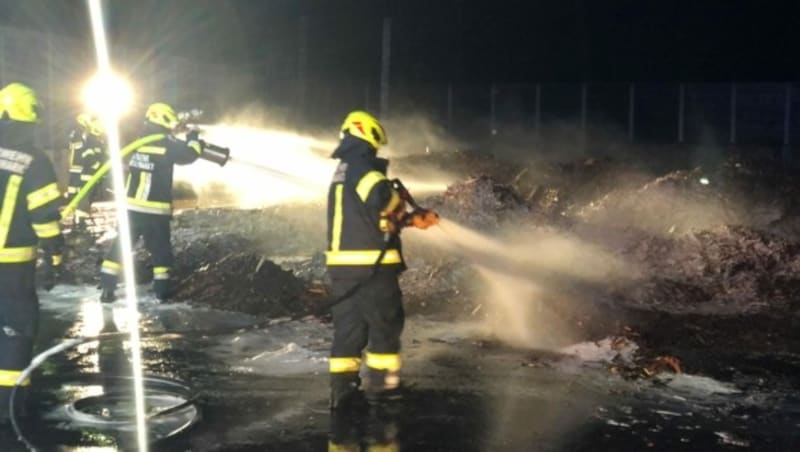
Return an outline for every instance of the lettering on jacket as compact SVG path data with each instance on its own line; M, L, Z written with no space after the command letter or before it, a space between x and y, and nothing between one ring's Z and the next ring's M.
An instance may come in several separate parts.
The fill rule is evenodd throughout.
M150 159L148 155L138 153L134 153L130 161L130 167L137 168L143 170L152 172L154 168L154 163L150 161Z
M0 169L21 175L25 173L30 165L33 159L32 155L18 151L2 148L0 148Z
M336 171L333 177L332 183L343 183L345 180L346 172L349 164L345 162L341 162L337 167Z

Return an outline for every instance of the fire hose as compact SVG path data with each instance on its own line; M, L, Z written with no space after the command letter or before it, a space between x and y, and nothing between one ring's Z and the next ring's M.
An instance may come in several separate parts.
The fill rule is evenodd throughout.
M70 339L56 345L42 352L34 357L29 365L21 372L14 385L9 396L8 406L10 423L18 440L24 444L31 451L38 451L35 446L23 433L16 417L16 398L19 388L29 379L31 374L49 358L74 347L90 342L128 336L128 332L108 332L93 336ZM170 414L197 403L197 396L193 396L181 403L157 412L148 415L147 420ZM160 332L156 333L146 333L142 336L153 337L181 337L190 332ZM198 334L209 334L209 332L198 332Z

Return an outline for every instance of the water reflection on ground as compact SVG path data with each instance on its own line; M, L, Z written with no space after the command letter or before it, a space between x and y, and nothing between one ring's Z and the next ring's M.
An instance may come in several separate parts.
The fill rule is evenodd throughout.
M800 405L790 382L783 386L744 387L738 382L724 383L697 375L666 376L656 380L629 382L610 374L604 365L548 352L483 346L469 325L413 318L405 334L406 380L411 386L401 400L331 416L327 408L327 351L330 326L316 319L279 320L264 328L253 330L244 328L255 320L250 316L179 305L158 305L145 294L142 305L144 374L185 384L185 393L176 398L177 387L167 388L155 383L148 387L153 411L190 400L199 418L178 434L154 443L153 450L273 450L280 451L369 450L396 451L649 450L732 450L744 448L779 450L797 449L798 441L794 433L800 426ZM130 419L125 420L125 394L129 369L126 338L85 343L47 361L35 374L30 417L23 426L43 450L115 450L131 446ZM64 287L43 296L40 349L60 338L97 334L104 326L95 288ZM150 420L154 435L169 436L170 429L193 416L191 410ZM215 332L211 334L148 335L167 331ZM0 438L5 450L13 450L14 441L7 434ZM75 400L89 401L79 406L80 416L69 410ZM102 422L105 418L123 422L111 428ZM120 329L127 328L123 314L116 319ZM101 396L114 396L93 405Z

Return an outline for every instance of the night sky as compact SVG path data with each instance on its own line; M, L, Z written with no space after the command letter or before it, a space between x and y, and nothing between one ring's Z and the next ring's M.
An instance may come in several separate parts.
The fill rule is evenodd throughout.
M299 45L299 16L308 17L308 72L330 78L372 78L380 66L380 30L383 16L393 17L392 74L394 80L471 82L592 81L778 81L798 79L800 2L715 1L565 0L560 1L370 0L142 0L108 2L114 42L137 48L153 48L156 52L240 64L244 70L257 70L275 54L295 55ZM55 33L88 37L87 16L81 0L0 0L0 23L23 28L47 29Z

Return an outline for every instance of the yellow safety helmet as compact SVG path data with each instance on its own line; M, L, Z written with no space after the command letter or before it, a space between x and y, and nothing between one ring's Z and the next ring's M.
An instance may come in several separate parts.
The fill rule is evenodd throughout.
M179 123L177 115L171 106L165 103L154 103L148 107L145 116L149 122L171 129L175 128Z
M76 120L81 127L87 132L98 137L104 133L104 129L102 124L98 117L90 113L80 113L76 118Z
M38 102L36 94L30 87L20 83L11 83L0 91L0 117L8 117L11 121L28 122L36 122L38 119Z
M341 128L340 138L344 138L346 134L359 138L366 141L376 149L388 143L387 137L384 128L375 117L363 111L353 111L347 115Z

